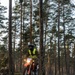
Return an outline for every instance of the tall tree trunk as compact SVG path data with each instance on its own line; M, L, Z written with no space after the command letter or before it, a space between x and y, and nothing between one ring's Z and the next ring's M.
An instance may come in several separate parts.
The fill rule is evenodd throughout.
M16 24L15 22L15 26L13 39L13 48L14 46L13 51L13 57L14 59L13 58L14 64L14 72L16 70L15 67L15 44L16 32Z
M55 66L55 75L57 74L57 70L56 61L56 39L55 42L54 50L54 54Z
M46 32L47 28L47 19L46 17L45 24L46 24L45 29L45 41L44 44L45 42L44 48L44 52L46 48L46 40L47 30ZM45 66L45 62L44 60L44 64ZM45 53L43 54L45 55ZM46 56L44 56L44 57L45 57ZM44 59L45 61L45 58ZM45 67L46 69L46 66ZM46 71L45 72L46 74Z
M25 3L24 1L23 12L23 49L24 51L25 40L26 40L25 37L24 32L25 34L25 24L24 19L25 21L24 17L25 19Z
M62 66L62 71L61 75L63 75L63 57L62 59L62 64L61 62Z
M52 75L52 65L51 61L52 63L51 56L51 50L49 52L50 58L49 62L50 60L50 72L48 72ZM52 35L50 38L50 49L53 49L52 48L52 44L53 32Z
M30 0L30 42L32 45L32 0Z
M9 0L9 75L14 75L13 67L13 63L12 52L12 0Z
M60 44L59 46L60 43L59 41L60 37L60 32L59 31L60 27L59 29L60 21L60 0L58 0L58 72L59 74L57 75L60 75Z
M20 33L20 71L22 74L22 2L20 3L21 7L21 20Z
M67 75L70 75L70 63L69 65L70 59L70 55L69 46L67 42L67 49L66 47L67 51L67 60L68 58L67 63Z
M47 28L47 19L46 17L45 24L46 24L45 29L45 46L46 44L46 40L47 30L46 32Z
M43 6L42 8L43 3L42 0L39 0L39 11L40 21L39 19L40 25L39 24L40 29L39 27L40 31L40 59L39 64L40 62L39 66L40 64L40 74L38 75L45 75L44 71L45 72L44 68L45 70L44 63L44 55L45 51L44 53L43 42L43 15L42 10Z
M73 67L74 69L73 69L73 75L75 75L75 55L74 55L74 63L73 63L74 67ZM74 52L75 52L75 43L74 43ZM75 54L75 53L74 54Z
M65 59L65 63L66 73L67 75L67 64L66 53L66 47L65 40L66 42L65 35L65 25L64 21L65 23L64 14L64 0L63 1L63 22L64 34L64 49Z

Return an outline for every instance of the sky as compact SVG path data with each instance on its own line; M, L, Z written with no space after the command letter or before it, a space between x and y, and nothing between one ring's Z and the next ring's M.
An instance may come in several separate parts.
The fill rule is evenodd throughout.
M0 0L1 5L2 5L8 8L7 13L7 15L6 15L8 18L9 6L9 0ZM74 19L75 17L75 7L72 12L72 15ZM12 8L15 4L15 0L12 0ZM75 6L75 0L70 0L72 4L74 4ZM0 34L0 36L1 36L1 35ZM1 39L1 38L0 37L0 39Z
M9 7L9 0L0 0L1 5L5 6L6 8L7 6L7 10L8 9L6 14L4 15L7 17L8 17ZM1 42L2 37L6 35L7 34L3 35L0 35L0 43L3 44L2 40ZM12 6L14 6L15 2L14 4L14 0L12 0ZM0 30L1 32L1 28Z
M6 17L8 17L9 7L9 0L0 0L1 4L2 5L6 7L7 7L7 10L8 8L6 15L5 13ZM15 3L14 4L15 0L12 0L12 7L13 7Z
M0 0L1 4L5 6L9 7L9 0ZM69 0L74 4L75 4L75 0ZM12 0L12 3L14 7L14 1L16 0Z
M6 6L9 10L9 0L0 0L1 4L1 5ZM75 10L74 8L72 14L73 18L75 18ZM72 4L74 4L75 6L75 0L70 0ZM12 0L12 6L14 6L15 2L15 0ZM7 11L7 17L8 15L8 9Z
M7 7L9 7L9 0L0 0L1 4ZM14 1L16 0L12 0L12 5L14 5Z

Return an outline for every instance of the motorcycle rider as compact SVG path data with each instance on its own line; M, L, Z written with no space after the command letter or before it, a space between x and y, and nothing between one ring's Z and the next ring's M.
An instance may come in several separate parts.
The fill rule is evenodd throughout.
M29 57L33 59L37 59L38 55L37 49L35 48L33 44L29 44L31 45L28 45L28 49L29 48L27 53L27 57Z
M27 50L26 58L32 58L34 60L33 65L35 62L35 66L34 64L35 68L34 66L35 69L34 70L36 71L38 63L37 64L38 60L38 52L34 45L33 44L29 44L31 45L28 45L28 52ZM32 64L31 67L32 70L33 66ZM28 64L27 69L29 66Z

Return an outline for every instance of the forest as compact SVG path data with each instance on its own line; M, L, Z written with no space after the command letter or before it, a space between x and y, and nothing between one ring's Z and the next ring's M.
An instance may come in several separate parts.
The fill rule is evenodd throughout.
M14 5L16 5L12 7L12 0L9 0L9 14L8 18L5 14L7 13L7 10L8 8L2 5L0 1L0 74L7 75L2 73L6 72L4 71L8 69L9 73L9 75L22 75L22 74L24 67L24 60L26 57L26 53L28 49L28 44L30 44L30 43L35 45L38 51L39 55L39 75L75 75L75 12L75 5L72 0L14 0Z

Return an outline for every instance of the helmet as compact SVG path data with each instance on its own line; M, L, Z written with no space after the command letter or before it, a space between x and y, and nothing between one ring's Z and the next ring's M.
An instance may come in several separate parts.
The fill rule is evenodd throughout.
M34 45L32 44L28 45L28 46L30 50L34 49Z

